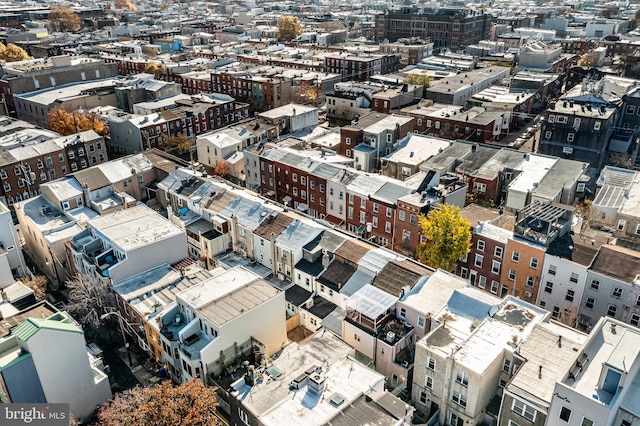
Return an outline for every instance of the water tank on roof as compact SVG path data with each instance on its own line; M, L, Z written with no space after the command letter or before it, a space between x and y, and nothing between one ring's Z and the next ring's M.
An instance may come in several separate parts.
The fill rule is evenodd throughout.
M396 336L394 332L390 331L386 333L386 341L389 343L393 343L393 340L394 342Z

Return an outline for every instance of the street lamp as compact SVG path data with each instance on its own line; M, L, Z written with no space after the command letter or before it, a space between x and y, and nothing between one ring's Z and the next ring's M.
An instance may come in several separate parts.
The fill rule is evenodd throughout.
M104 320L111 315L116 315L118 318L119 325L125 347L127 349L127 353L129 362L129 367L132 368L132 361L131 354L129 348L129 344L127 341L124 328L124 324L125 320L119 312L115 311L111 311L100 316L100 320ZM134 331L128 321L127 324L132 330L133 334L140 340L142 340L140 336Z

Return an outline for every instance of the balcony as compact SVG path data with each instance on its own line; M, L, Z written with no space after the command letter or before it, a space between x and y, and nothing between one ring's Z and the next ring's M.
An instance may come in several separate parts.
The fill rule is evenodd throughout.
M189 335L185 338L179 344L179 349L188 359L193 360L200 360L200 353L203 348L211 342L201 333L194 333Z
M522 238L547 246L559 236L564 235L570 228L573 211L568 206L552 203L535 202L529 205L517 213L516 224L514 230L514 234Z
M400 320L394 318L386 323L384 326L380 327L377 337L380 340L391 346L394 346L401 341L408 335L412 332L414 328L410 325Z

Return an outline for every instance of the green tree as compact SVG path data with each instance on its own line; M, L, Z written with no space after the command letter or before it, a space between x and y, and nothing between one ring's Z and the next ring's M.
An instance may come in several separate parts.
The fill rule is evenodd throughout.
M278 41L289 41L299 36L303 31L302 25L298 17L290 16L282 16L277 22L278 33L277 36Z
M440 268L450 272L454 270L458 259L462 258L470 251L471 237L471 227L470 222L462 217L461 209L453 205L443 204L430 212L428 216L423 215L418 219L422 234L428 239L425 243L420 243L416 249L416 254L419 261L434 268Z
M413 72L408 74L403 82L407 84L418 85L422 85L428 88L431 84L431 77L425 72Z
M150 387L138 387L128 390L116 395L112 401L102 406L97 415L97 425L102 426L172 426L176 425L191 426L199 426L204 425L211 426L219 424L215 414L216 400L214 391L210 388L205 387L199 379L194 379L175 387L167 380L157 385Z
M81 27L81 23L77 14L72 11L69 7L53 5L50 9L48 18L54 29L54 30L63 32L72 31L78 31Z

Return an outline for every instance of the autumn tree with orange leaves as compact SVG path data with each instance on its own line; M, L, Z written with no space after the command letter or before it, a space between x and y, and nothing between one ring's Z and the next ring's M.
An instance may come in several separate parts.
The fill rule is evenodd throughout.
M137 7L131 1L127 0L115 0L114 3L114 7L117 9L128 9L131 11L137 11Z
M66 136L67 135L89 130L93 130L103 137L106 133L107 129L104 123L98 119L95 114L88 112L69 112L63 109L55 109L48 113L48 123L51 130Z
M229 170L230 170L228 162L224 160L221 160L214 169L213 172L214 175L219 176L224 178L225 177L229 174Z
M219 425L218 419L215 414L216 400L214 391L206 387L198 378L175 387L168 380L151 387L138 387L128 390L116 395L112 401L102 406L97 415L97 426L122 426L126 425L147 426L169 426L180 425L184 426L209 425Z
M81 22L77 14L72 11L69 7L53 5L50 9L48 18L54 30L63 32L72 31L77 31L82 27Z

